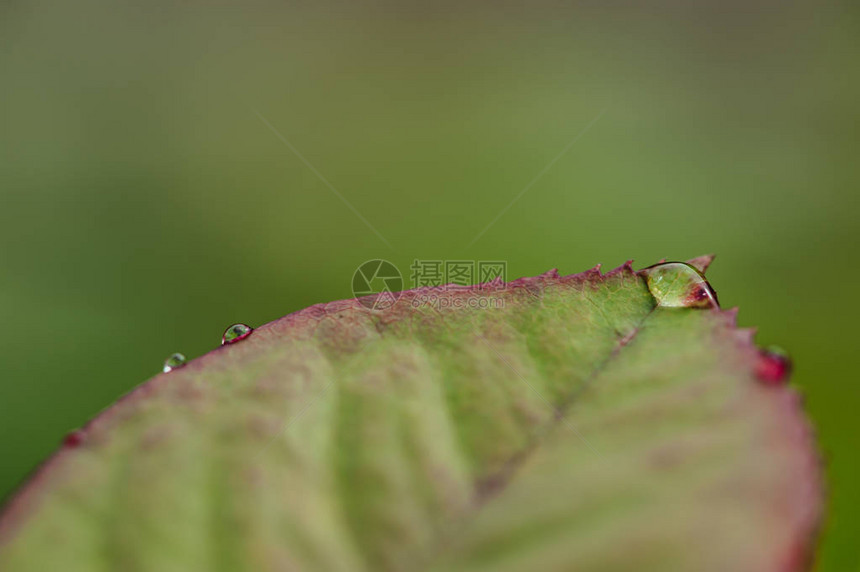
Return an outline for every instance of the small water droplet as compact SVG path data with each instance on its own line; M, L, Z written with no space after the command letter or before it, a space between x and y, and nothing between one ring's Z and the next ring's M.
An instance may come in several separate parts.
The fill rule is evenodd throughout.
M771 346L760 351L758 360L755 367L755 373L757 378L765 385L782 385L788 380L792 367L791 361L786 351L777 346Z
M183 367L187 363L187 359L183 354L179 353L174 353L168 357L165 361L163 365L163 372L168 373L176 369Z
M253 329L245 324L234 324L225 331L222 338L222 345L232 344L244 339L252 333Z
M702 273L690 264L679 262L669 262L658 264L641 270L640 274L645 277L648 287L658 306L669 307L720 308L716 294Z
M65 437L63 441L63 445L70 448L75 448L82 444L84 440L84 433L80 430L75 430L68 433Z

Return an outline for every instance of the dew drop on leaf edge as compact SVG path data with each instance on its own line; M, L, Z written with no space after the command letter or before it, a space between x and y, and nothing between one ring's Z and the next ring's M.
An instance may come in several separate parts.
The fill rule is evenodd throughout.
M666 262L647 267L639 272L645 279L648 287L658 306L663 307L716 309L720 306L715 292L701 272L690 264L679 262Z
M249 326L240 323L232 325L226 329L222 337L222 345L232 344L244 339L252 333L253 329Z
M176 369L183 367L187 363L187 359L183 354L179 353L174 353L168 357L165 361L163 365L163 372L168 373Z
M759 351L759 355L755 367L755 374L757 378L762 384L771 386L780 385L786 383L790 375L792 367L791 361L786 351L777 346L770 346Z

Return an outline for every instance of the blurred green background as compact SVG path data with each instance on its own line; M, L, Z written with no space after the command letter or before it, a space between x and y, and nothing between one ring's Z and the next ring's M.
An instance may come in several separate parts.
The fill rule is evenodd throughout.
M826 458L830 503L818 559L819 571L860 570L860 490L858 385L852 356L860 340L857 328L860 150L860 10L846 3L725 2L435 3L227 3L7 1L0 8L0 325L0 493L8 493L74 428L159 369L165 356L177 350L196 357L216 346L225 327L236 321L260 324L315 303L349 297L352 272L365 259L387 257L407 275L412 259L507 260L509 279L555 268L570 274L602 262L606 270L632 257L640 267L666 257L678 260L713 251L719 256L709 275L725 307L740 306L740 324L759 327L758 342L788 347ZM394 247L388 248L257 116L258 110ZM470 241L579 135L579 138L472 247Z

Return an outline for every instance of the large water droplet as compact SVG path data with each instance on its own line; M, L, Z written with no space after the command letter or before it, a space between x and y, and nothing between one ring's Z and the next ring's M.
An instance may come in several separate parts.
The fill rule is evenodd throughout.
M253 329L245 324L234 324L225 331L222 338L222 345L232 344L244 339L252 333Z
M163 367L163 372L168 373L185 365L187 361L186 357L180 353L174 353L165 360Z
M782 385L787 381L791 371L792 364L787 352L777 346L772 346L760 351L759 356L755 368L756 377L765 385Z
M639 272L646 280L649 290L659 306L669 307L720 308L716 294L702 273L690 264L679 262L666 262L643 269Z

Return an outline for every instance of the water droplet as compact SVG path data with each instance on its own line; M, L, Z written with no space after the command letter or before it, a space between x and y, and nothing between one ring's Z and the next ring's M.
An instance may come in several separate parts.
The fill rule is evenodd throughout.
M63 441L63 445L70 448L75 448L82 444L84 440L84 433L80 430L75 430L68 433L65 437Z
M252 333L253 329L245 324L234 324L225 331L222 338L222 345L232 344L244 339Z
M755 373L757 378L765 385L782 385L787 381L791 371L792 366L791 361L786 351L776 346L771 346L765 349L760 350L759 357L755 367Z
M669 307L720 308L716 294L702 273L690 264L679 262L668 262L655 265L641 270L640 274L645 277L648 287L658 306Z
M183 367L187 363L187 359L183 354L179 353L174 353L167 358L164 363L163 368L163 373L168 373L176 369Z

